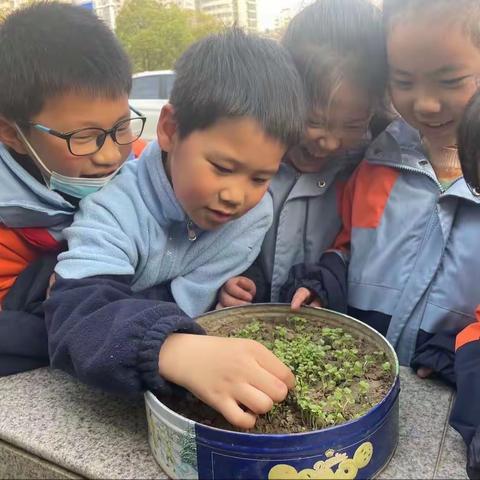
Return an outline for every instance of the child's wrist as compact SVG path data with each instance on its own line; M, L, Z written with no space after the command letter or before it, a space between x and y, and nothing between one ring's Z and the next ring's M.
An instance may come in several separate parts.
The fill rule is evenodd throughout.
M161 346L158 359L158 366L159 374L165 379L174 383L180 384L182 368L179 364L179 360L183 357L184 350L188 348L188 337L195 336L190 334L172 333L166 339Z

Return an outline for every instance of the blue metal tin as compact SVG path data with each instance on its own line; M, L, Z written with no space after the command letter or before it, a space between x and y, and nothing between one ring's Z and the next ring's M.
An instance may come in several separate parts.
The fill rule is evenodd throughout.
M389 391L382 401L360 418L335 427L305 433L287 434L252 434L223 430L203 425L188 419L170 410L150 392L145 393L150 445L154 456L165 472L172 478L185 479L263 479L267 480L308 479L372 479L387 465L395 450L398 440L398 411L400 384L398 372L398 360L392 347L380 334L364 324L350 317L323 309L304 307L299 314L308 318L318 318L332 326L339 326L361 336L366 337L386 352L395 368L395 378ZM207 314L199 320L208 319L209 323L223 320L227 317L269 319L292 315L287 306L270 304L226 309Z

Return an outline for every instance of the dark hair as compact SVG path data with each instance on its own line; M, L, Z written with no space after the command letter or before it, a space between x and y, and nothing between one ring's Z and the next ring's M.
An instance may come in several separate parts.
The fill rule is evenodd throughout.
M292 56L304 84L306 94L310 105L320 105L325 108L329 103L336 88L345 77L360 85L373 100L380 100L384 97L387 79L387 64L383 25L381 11L368 0L318 0L301 11L291 20L283 37L282 42Z
M250 117L258 122L267 134L288 146L298 143L302 134L305 110L302 88L298 74L287 52L277 42L233 28L218 34L209 36L191 45L175 64L176 77L169 101L174 106L180 137L185 137L193 131L208 128L221 118L238 117Z
M390 26L392 22L397 20L400 14L405 15L417 15L427 11L430 15L432 11L436 11L449 19L459 21L467 34L471 37L472 41L476 46L480 47L480 2L477 0L384 0L383 4L384 20L387 26Z
M459 126L458 133L458 151L462 169L465 180L470 187L477 190L480 195L480 111L480 90L472 98L466 108Z
M82 7L53 2L40 2L14 12L7 17L0 27L0 114L11 120L18 122L25 122L41 111L46 100L57 95L74 91L90 94L95 97L102 96L114 98L124 93L129 94L131 87L131 66L128 58L112 31L98 18L91 12Z

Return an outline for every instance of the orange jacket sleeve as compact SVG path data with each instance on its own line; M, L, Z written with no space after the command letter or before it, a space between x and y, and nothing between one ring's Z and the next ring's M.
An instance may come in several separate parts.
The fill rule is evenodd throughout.
M38 247L31 245L21 234L16 231L0 225L0 303L6 294L15 281L16 277L23 271L26 266L37 258L41 251Z
M381 221L387 205L389 197L400 173L395 168L372 164L366 161L362 161L346 184L340 203L340 211L343 227L336 239L333 248L347 254L350 250L352 228L366 228L370 229L377 228Z
M147 144L143 139L140 138L133 142L132 149L133 153L136 158L139 158L140 156Z
M348 254L350 250L350 246L352 223L352 210L356 179L358 175L358 167L343 187L343 190L340 195L339 207L339 211L342 222L342 228L336 239L332 248L336 250L340 250L343 253Z
M476 317L477 321L469 325L457 335L456 339L455 352L465 345L471 342L478 341L480 340L480 306L478 306L476 312Z

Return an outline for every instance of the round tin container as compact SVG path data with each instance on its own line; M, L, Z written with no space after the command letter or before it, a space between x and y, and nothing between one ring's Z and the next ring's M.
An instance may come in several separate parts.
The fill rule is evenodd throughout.
M391 345L375 330L353 318L329 310L303 307L298 314L306 318L321 320L323 324L334 327L340 327L357 336L366 338L378 348L386 352L395 374L391 387L383 400L361 417L334 427L304 433L286 434L257 434L229 431L206 426L186 418L169 409L150 392L145 394L150 446L155 458L167 475L174 479L263 479L268 480L307 479L372 479L388 464L398 443L398 415L400 386L398 359ZM207 323L209 333L216 334L210 327L216 323L254 318L261 321L265 321L293 315L288 305L274 304L256 304L247 306L230 308L208 313L197 320L201 323Z

